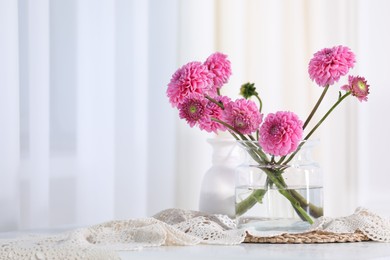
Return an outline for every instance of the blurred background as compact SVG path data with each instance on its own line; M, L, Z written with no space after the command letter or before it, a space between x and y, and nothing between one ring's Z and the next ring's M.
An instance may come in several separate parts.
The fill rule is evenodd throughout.
M221 93L237 98L241 83L254 81L263 99L265 113L289 109L305 119L322 90L308 79L307 66L312 54L323 48L338 45L348 45L356 55L357 63L351 74L365 76L372 89L367 102L361 103L355 98L348 98L323 125L317 133L320 143L316 156L324 171L325 199L325 214L331 216L350 215L357 206L363 206L390 217L389 171L386 165L390 146L390 123L386 114L390 110L388 78L390 67L389 2L385 0L245 0L148 0L0 0L0 231L22 229L88 225L108 220L145 217L171 207L197 210L202 177L211 165L211 147L206 140L217 136L191 128L179 119L177 111L171 107L165 92L169 80L178 67L195 60L203 61L216 50L227 54L232 64L233 75ZM337 98L339 87L348 81L343 77L329 92L318 113L322 115Z

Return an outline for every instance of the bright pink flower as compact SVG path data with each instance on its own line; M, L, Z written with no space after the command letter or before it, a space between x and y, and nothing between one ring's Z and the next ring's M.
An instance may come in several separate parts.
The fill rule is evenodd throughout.
M262 121L262 115L259 111L256 105L253 101L244 99L238 99L232 103L232 101L226 104L224 112L224 118L226 122L232 126L238 131L242 134L249 134L257 130Z
M369 93L369 86L366 81L364 77L354 76L349 76L349 84L347 85L342 86L341 89L348 91L350 91L353 96L357 97L360 102L369 100L368 99L367 97Z
M206 66L199 62L190 62L180 68L174 73L170 82L168 85L167 94L169 100L173 107L177 107L188 95L192 93L196 93L205 94L212 90L213 79L214 75L208 70Z
M231 70L231 66L230 62L227 58L227 55L217 52L209 56L204 64L206 65L210 72L212 72L215 76L213 79L214 83L214 87L215 91L219 88L221 88L224 84L228 82L228 80L232 73Z
M348 73L349 69L353 67L355 62L355 56L353 52L347 47L343 46L336 46L332 48L326 48L321 50L314 54L313 58L309 61L309 72L310 78L316 82L320 86L332 85L333 83L338 81L340 77L345 75Z
M178 104L179 113L179 117L186 120L188 124L192 127L201 120L203 120L207 117L209 113L207 107L208 100L201 94L197 93L192 93L185 97L182 103Z
M211 118L215 118L220 120L223 121L223 109L212 101L208 101L207 106L207 110L209 114L209 116L208 117L204 117L203 119L199 121L199 126L201 130L204 130L208 132L213 132L217 133L218 130L222 131L226 131L226 127L219 123L212 120L211 119ZM214 99L219 102L224 106L230 102L230 98L226 96L216 96Z
M299 143L302 137L303 129L303 124L296 114L289 112L281 112L281 111L274 114L272 113L268 114L260 128L259 135L260 133L259 143L263 150L268 153L277 156L283 156L288 154L296 150Z

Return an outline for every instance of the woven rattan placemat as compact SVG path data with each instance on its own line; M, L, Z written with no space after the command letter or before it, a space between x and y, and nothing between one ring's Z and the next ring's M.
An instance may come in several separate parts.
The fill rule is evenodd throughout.
M333 243L354 242L369 241L370 239L365 235L359 231L352 233L348 233L340 234L322 231L313 231L309 232L302 233L296 234L284 234L276 236L268 237L259 237L253 236L247 233L244 243L263 243L286 244L299 244L322 243Z

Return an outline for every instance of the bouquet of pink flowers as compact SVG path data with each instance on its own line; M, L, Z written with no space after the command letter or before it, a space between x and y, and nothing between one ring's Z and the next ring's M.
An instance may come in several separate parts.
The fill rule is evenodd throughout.
M240 94L244 97L233 101L227 96L221 95L220 90L228 81L231 74L231 67L226 55L217 52L209 56L205 62L190 62L178 69L173 75L167 89L167 95L172 106L178 109L180 118L185 119L191 127L196 126L208 132L228 131L237 141L251 141L243 144L250 148L250 154L253 159L260 164L273 167L264 167L270 184L275 185L281 189L286 187L282 174L285 166L290 162L305 143L335 108L348 96L354 96L360 101L366 101L369 93L369 86L365 78L358 76L349 76L347 84L342 86L337 99L328 111L308 133L304 135L305 130L326 94L330 86L339 81L341 77L347 75L350 69L355 65L355 54L346 46L336 46L318 51L309 62L308 71L311 79L324 89L308 117L304 122L299 119L297 115L289 111L279 111L275 113L270 113L264 117L262 110L262 101L253 83L246 83L241 86ZM293 205L299 216L304 220L312 223L310 216L304 211L304 206L310 207L315 217L322 215L322 210L309 203L293 192L289 191L288 194L283 194ZM266 191L256 193L249 199L236 206L236 214L240 215L249 209L256 201L260 201ZM257 101L258 105L249 98L253 97Z

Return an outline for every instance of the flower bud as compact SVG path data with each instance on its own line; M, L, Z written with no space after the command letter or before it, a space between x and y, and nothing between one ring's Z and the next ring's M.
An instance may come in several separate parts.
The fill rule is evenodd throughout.
M248 83L250 82L243 84L240 89L240 95L241 95L246 99L248 99L252 96L257 96L258 94L254 85L254 83Z

